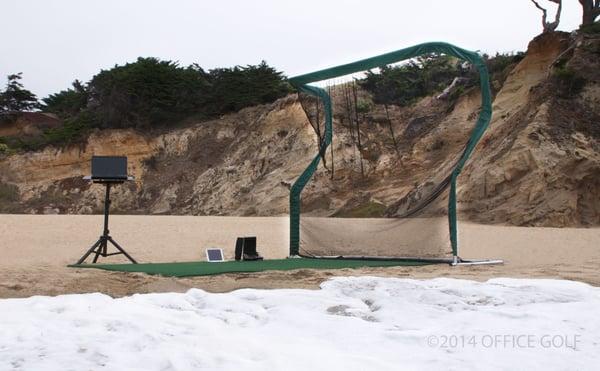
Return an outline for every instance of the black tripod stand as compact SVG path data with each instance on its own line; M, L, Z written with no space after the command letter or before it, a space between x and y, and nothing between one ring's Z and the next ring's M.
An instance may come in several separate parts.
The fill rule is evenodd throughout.
M126 256L132 263L137 264L137 262L113 239L109 234L108 224L110 203L110 188L112 184L120 184L121 182L108 182L99 181L98 183L104 184L106 188L104 207L104 228L103 233L99 238L97 242L93 244L91 248L82 256L76 264L78 265L82 264L89 255L93 253L95 254L93 261L95 264L98 260L99 256L105 257L109 256L122 254ZM107 253L107 247L109 241L119 252Z

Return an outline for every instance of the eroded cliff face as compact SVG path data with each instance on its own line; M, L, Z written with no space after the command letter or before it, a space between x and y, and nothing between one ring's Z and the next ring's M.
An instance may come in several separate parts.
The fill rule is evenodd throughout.
M600 76L598 69L600 44L598 39L584 38L569 42L565 34L543 35L531 42L527 55L511 74L494 102L494 116L490 128L461 179L461 197L462 211L475 220L537 226L600 225L600 107ZM583 92L571 97L563 97L550 70L550 63L557 61L586 81Z
M316 153L317 138L296 97L291 96L269 105L252 107L216 120L194 124L159 135L151 135L129 130L106 130L93 133L84 144L10 156L0 160L0 181L4 188L16 186L17 196L1 198L3 212L50 213L92 213L101 211L103 189L80 179L88 173L91 155L126 155L136 181L114 188L113 207L120 213L216 215L279 215L288 213L289 188ZM600 87L598 68L600 40L589 38L569 39L569 35L557 33L541 36L532 42L525 58L514 68L495 97L493 121L459 180L459 207L462 217L480 222L546 226L600 225L600 219ZM397 143L392 142L385 108L377 105L360 119L361 149L356 144L356 129L344 119L339 96L335 91L333 158L327 153L327 168L322 166L303 192L304 211L317 215L382 215L390 212L403 198L451 165L474 124L481 103L477 89L464 94L454 103L426 97L411 107L388 107ZM549 66L565 51L561 62L586 79L584 91L572 97L560 97Z
M313 154L315 144L312 131L299 104L292 98L280 100L271 105L252 107L216 120L196 124L156 136L147 135L133 130L108 130L98 131L89 136L83 145L60 148L48 147L42 151L10 156L0 162L1 182L18 186L19 202L13 202L9 211L33 213L86 213L99 212L102 206L103 189L83 180L82 176L90 173L90 160L93 155L128 155L129 170L136 180L114 188L112 206L118 212L164 214L284 214L287 209L288 184L301 172L307 158Z

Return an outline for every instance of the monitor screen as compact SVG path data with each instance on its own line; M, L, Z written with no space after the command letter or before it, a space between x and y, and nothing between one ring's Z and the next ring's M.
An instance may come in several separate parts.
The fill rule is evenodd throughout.
M92 156L92 179L127 179L127 157L121 156Z

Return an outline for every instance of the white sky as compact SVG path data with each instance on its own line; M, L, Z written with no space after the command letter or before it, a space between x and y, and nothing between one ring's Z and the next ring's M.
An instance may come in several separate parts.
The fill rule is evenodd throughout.
M488 53L525 50L528 41L541 32L541 14L529 0L412 0L336 0L220 0L216 1L188 0L95 0L0 0L0 85L4 85L6 74L23 72L25 86L41 97L68 87L75 78L86 81L101 70L133 60L140 56L154 56L162 59L177 60L186 65L196 62L206 69L259 63L262 59L291 76L403 48L418 43L432 41L446 41L464 48ZM562 19L559 29L569 31L578 27L581 16L580 4L574 0L564 0ZM542 4L554 8L547 0L541 0Z

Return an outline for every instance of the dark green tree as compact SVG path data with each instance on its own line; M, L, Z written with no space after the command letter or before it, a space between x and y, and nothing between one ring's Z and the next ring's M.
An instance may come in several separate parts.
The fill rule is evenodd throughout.
M282 74L263 62L255 66L220 68L206 72L196 64L186 67L180 67L176 62L164 61L154 58L140 58L135 62L103 71L93 77L87 87L87 109L95 112L102 127L147 127L159 125L172 124L190 115L203 118L211 118L225 113L237 111L248 106L269 103L289 93L290 88Z
M132 127L141 128L172 125L191 115L196 119L208 119L253 105L269 103L291 92L291 88L282 73L271 67L264 61L257 65L249 65L244 67L220 68L206 72L197 63L183 68L176 62L160 60L156 58L138 58L137 61L102 71L96 75L86 84L76 80L71 88L50 95L44 99L43 111L57 114L77 132L91 127L120 128ZM58 131L53 137L60 137Z
M75 80L72 84L73 88L61 91L59 93L51 94L47 97L42 99L44 104L42 107L43 111L56 114L62 118L67 118L75 116L85 108L86 108L89 96L87 87L78 80Z
M231 68L222 68L214 69L209 71L209 76L213 90L211 96L210 106L217 112L221 113L238 111L243 108L255 105L269 103L290 93L291 88L283 76L282 73L271 67L264 60L258 65L248 65L244 67L238 66Z
M176 121L185 116L196 112L207 100L207 92L210 87L206 74L200 67L192 66L185 68L179 66L176 62L159 60L155 58L140 58L135 62L102 71L89 82L89 105L97 114L103 127L145 127L163 123Z
M442 90L451 83L454 77L461 72L460 67L453 58L446 56L440 56L431 54L419 57L405 64L397 66L381 66L379 73L368 71L365 78L360 82L361 86L372 94L375 102L379 104L394 104L404 106L411 104L417 99Z
M412 60L408 63L396 66L382 66L379 72L368 71L364 79L360 80L359 84L372 95L374 102L378 104L408 106L420 98L440 92L451 85L455 78L460 78L461 89L456 91L461 91L479 84L479 75L472 66L459 63L457 59L448 56L431 54ZM492 81L496 82L501 86L511 70L524 57L524 53L513 53L503 54L498 53L494 56L483 55Z
M24 88L23 84L19 81L22 79L22 73L15 74L7 75L7 84L5 90L0 92L0 112L17 111L29 111L38 108L39 104L36 96L30 91Z

